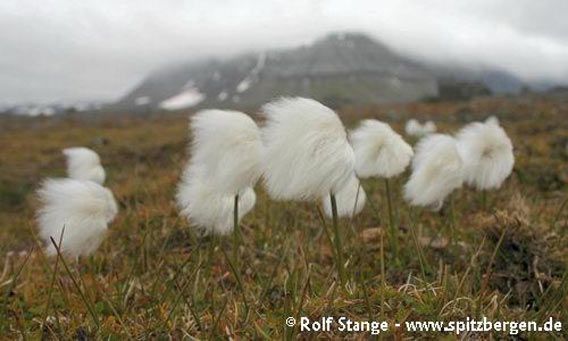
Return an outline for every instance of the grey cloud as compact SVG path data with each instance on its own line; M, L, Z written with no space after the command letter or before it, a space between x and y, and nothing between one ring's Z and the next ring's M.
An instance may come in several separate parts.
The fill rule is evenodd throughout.
M151 1L73 0L4 0L0 5L0 102L99 99L115 99L154 69L170 62L213 56L227 56L250 50L290 46L307 43L327 32L344 30L368 32L400 52L435 62L502 68L530 81L541 80L568 82L568 21L563 17L568 11L568 2L561 0L531 1L527 0L429 1L411 0L407 1L339 0L318 1L280 0L271 1L251 0L245 2L232 0L210 1L156 0Z

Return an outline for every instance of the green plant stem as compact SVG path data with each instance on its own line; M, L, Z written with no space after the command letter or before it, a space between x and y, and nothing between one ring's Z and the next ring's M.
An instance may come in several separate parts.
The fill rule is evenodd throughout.
M374 214L375 214L377 221L378 224L380 225L382 222L381 214L378 209L379 206L375 204L374 200L373 200L371 195L367 195L367 200L370 204L371 209L372 209Z
M388 178L385 178L385 186L388 206L389 226L389 232L392 246L394 251L395 259L398 259L398 241L397 228L395 224L393 211L393 207L391 194L389 180Z
M429 271L429 267L423 254L421 246L419 241L419 237L416 231L415 226L414 212L412 208L409 211L410 224L409 225L412 236L418 257L422 274L423 280L426 280L426 268L428 265L428 273Z
M91 303L87 298L81 289L78 282L72 274L69 268L66 263L59 247L55 241L51 236L50 239L56 250L59 258L61 262L80 296L91 316L96 325L97 329L101 328L98 316L95 311Z
M233 240L232 238L233 246L232 255L233 263L238 270L238 239L240 231L239 230L239 223L238 218L239 214L238 210L239 194L236 194L234 200L234 204L233 227Z
M59 257L57 257L52 278L48 292L48 298L46 304L46 305L43 316L42 323L45 323L47 319L50 305L52 296L52 292L56 279L58 273L59 265ZM59 246L61 246L62 245L63 237L65 229L64 225L59 239Z
M332 211L332 218L333 226L335 237L334 239L336 251L336 265L341 283L344 285L345 283L344 269L342 247L341 241L338 224L338 219L337 206L336 199L334 194L330 194L330 198Z
M559 220L565 207L567 206L568 202L568 198L566 198L560 206L556 215L555 216L554 220L553 220L551 225L552 229L555 229L555 226L556 224Z
M449 206L448 223L450 230L450 245L454 245L455 241L455 224L456 222L455 217L454 202L453 197L451 194L448 201Z
M240 290L242 294L243 300L244 305L245 305L246 314L245 319L248 319L249 309L248 301L247 300L246 293L243 281L237 269L234 265L230 258L227 255L223 248L221 248L221 250L227 261L231 270L233 273L237 282L238 287Z

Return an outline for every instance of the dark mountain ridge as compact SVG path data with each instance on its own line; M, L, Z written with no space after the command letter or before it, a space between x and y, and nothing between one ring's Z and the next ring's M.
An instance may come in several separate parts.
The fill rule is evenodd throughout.
M113 105L113 109L138 111L163 110L178 110L197 107L256 107L278 96L302 96L314 98L332 106L351 104L377 104L395 102L408 102L433 98L462 100L469 97L484 96L494 93L517 93L526 86L522 81L509 73L499 70L474 71L462 68L427 65L402 56L366 35L358 33L335 33L318 40L310 45L289 49L270 50L265 52L244 54L227 60L208 59L196 62L184 63L169 66L152 73L129 93Z

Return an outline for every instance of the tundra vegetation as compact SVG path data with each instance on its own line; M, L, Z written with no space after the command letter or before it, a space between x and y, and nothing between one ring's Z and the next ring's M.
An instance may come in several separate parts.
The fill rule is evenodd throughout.
M515 168L499 190L478 191L466 185L454 191L438 213L406 204L402 188L409 178L409 170L389 180L391 221L384 178L372 177L360 180L366 194L366 205L358 215L339 218L345 276L342 282L337 273L333 227L321 203L271 200L261 184L256 184L256 206L239 222L238 267L233 264L231 237L199 237L179 212L175 200L176 188L187 161L187 112L154 115L142 118L129 115L25 119L0 118L0 335L7 339L28 338L180 338L188 337L297 338L299 329L284 326L286 317L346 316L357 321L372 320L402 323L407 320L455 320L485 316L491 320L532 320L543 322L550 317L565 322L564 330L553 335L558 338L568 338L568 203L568 102L528 98L486 98L463 102L417 103L387 106L345 107L336 110L348 129L356 128L362 119L373 118L387 123L409 142L417 142L404 134L404 124L410 118L435 121L439 133L456 133L467 123L496 115L514 144ZM49 257L43 252L34 215L40 204L35 193L44 178L65 176L65 160L60 150L72 146L87 146L99 154L106 173L105 187L111 188L120 212L110 226L107 237L92 255L76 259ZM399 337L437 337L433 334L411 334L400 329L393 332ZM351 335L366 340L366 333ZM468 336L488 338L488 334Z

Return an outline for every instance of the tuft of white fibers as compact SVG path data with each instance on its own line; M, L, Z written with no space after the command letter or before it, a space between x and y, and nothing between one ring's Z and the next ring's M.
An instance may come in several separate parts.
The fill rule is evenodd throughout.
M422 129L423 135L427 135L434 134L437 130L437 128L434 122L432 121L427 121L423 126L423 131Z
M344 185L353 173L355 160L353 150L348 141L345 129L337 114L331 109L312 99L300 98L283 98L267 104L263 106L262 110L266 118L262 133L264 145L263 152L263 178L268 192L271 197L278 200L316 200L331 193L337 193Z
M56 254L56 250L51 241L51 236L59 246L62 231L64 230L60 248L62 253L68 256L75 257L89 254L96 250L102 241L107 230L107 226L114 218L118 211L118 207L111 191L92 181L88 181L72 179L47 179L37 192L42 206L39 211L37 218L40 236L47 245L47 253L51 255Z
M361 212L366 202L366 194L358 179L355 175L352 175L345 185L335 194L336 198L337 212L339 217L351 217ZM330 196L328 195L321 198L323 205L325 214L329 217L332 217L332 210Z
M405 133L409 136L417 137L420 138L434 133L437 131L437 127L433 121L428 121L422 124L415 119L411 119L406 122L405 129Z
M500 123L499 118L493 115L489 117L485 120L485 123L489 124L500 125Z
M189 168L183 175L176 194L176 200L181 213L187 218L191 225L195 227L201 232L206 235L212 234L221 235L226 235L232 233L234 226L234 205L235 195L223 193L217 191L209 178L197 168ZM239 192L238 213L239 222L254 206L256 201L256 196L254 191L251 187L247 187Z
M481 190L498 189L507 177L511 174L514 164L513 146L511 140L495 118L489 118L485 123L477 122L468 124L458 132L457 136L459 151L464 161L465 174L464 178L467 184Z
M93 181L99 184L103 184L106 176L104 168L102 167L99 155L94 151L85 147L74 147L70 148L67 148L62 151L66 158L67 164L67 173L69 178L80 180L86 180Z
M405 133L410 136L416 136L421 128L421 124L415 119L411 119L407 121L405 125Z
M446 197L454 190L462 186L464 173L464 164L457 149L457 141L451 136L439 134L435 134L427 137L420 141L416 147L415 156L412 163L412 173L409 180L404 187L404 198L412 205L429 207L436 211L441 208Z
M351 132L350 138L355 154L355 169L358 176L364 178L375 176L385 178L389 178L401 174L408 165L413 155L412 147L405 142L400 135L393 130L388 124L372 119L362 121L358 128Z
M191 156L190 165L202 168L211 180L209 184L218 192L233 195L246 188L254 186L261 174L260 163L262 144L260 131L257 125L248 115L236 111L214 110L205 110L197 113L191 119L191 128L193 132L193 142L191 146Z

